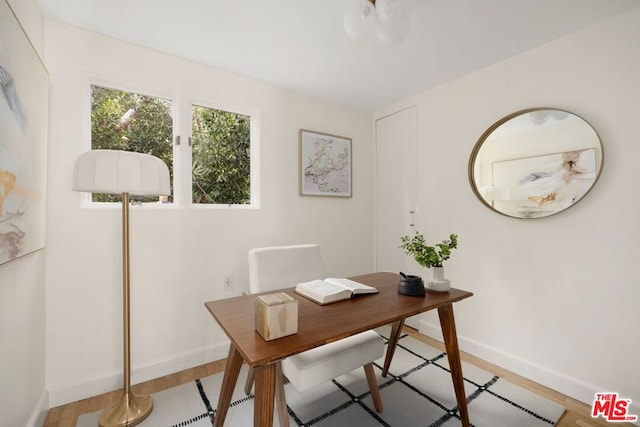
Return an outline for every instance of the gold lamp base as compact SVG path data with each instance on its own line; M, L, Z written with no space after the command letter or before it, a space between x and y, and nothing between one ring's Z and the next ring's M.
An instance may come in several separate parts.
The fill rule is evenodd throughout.
M99 419L99 425L102 427L124 427L135 426L144 420L151 413L153 406L153 401L151 396L135 396L130 392L123 394L118 404L111 408L105 410L101 415Z

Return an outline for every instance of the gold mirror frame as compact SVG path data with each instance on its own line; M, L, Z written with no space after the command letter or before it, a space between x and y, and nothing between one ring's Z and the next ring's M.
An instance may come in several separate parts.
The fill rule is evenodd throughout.
M510 114L496 122L484 132L475 145L469 159L468 174L470 185L477 198L491 210L513 218L542 218L557 214L575 205L589 193L599 178L602 170L604 153L601 141L595 129L583 118L571 112L554 108L530 108Z

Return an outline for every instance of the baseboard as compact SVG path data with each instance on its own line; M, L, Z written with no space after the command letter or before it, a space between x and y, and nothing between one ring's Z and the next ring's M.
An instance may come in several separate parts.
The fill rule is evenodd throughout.
M458 334L458 342L461 350L529 379L591 406L596 392L603 392L602 388L596 386L539 365L511 354ZM439 324L435 324L421 319L419 331L424 334L442 342L443 338ZM632 403L630 413L640 415L639 408Z
M38 427L43 426L47 414L48 408L49 395L47 390L43 390L43 391L26 424L26 427Z
M188 352L174 355L132 367L131 376L131 384L136 384L157 378L227 357L229 346L229 341L214 345L204 347ZM49 403L49 408L55 407L122 388L122 371L119 370L87 378L79 382L52 386L48 387Z

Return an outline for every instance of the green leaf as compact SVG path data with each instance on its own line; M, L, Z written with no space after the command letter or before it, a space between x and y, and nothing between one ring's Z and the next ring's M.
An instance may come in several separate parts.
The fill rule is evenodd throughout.
M432 246L428 245L424 237L421 233L417 232L413 237L405 236L400 237L401 243L400 248L404 250L407 255L413 256L417 263L422 266L427 268L434 267L441 267L444 261L450 258L452 250L457 248L457 240L458 236L455 234L450 234L449 239L436 244Z

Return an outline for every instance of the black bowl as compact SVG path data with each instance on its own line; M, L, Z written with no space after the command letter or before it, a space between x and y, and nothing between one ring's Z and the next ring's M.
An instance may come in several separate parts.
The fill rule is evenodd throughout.
M423 281L420 276L407 275L402 277L398 286L398 293L409 296L425 296L425 289Z

